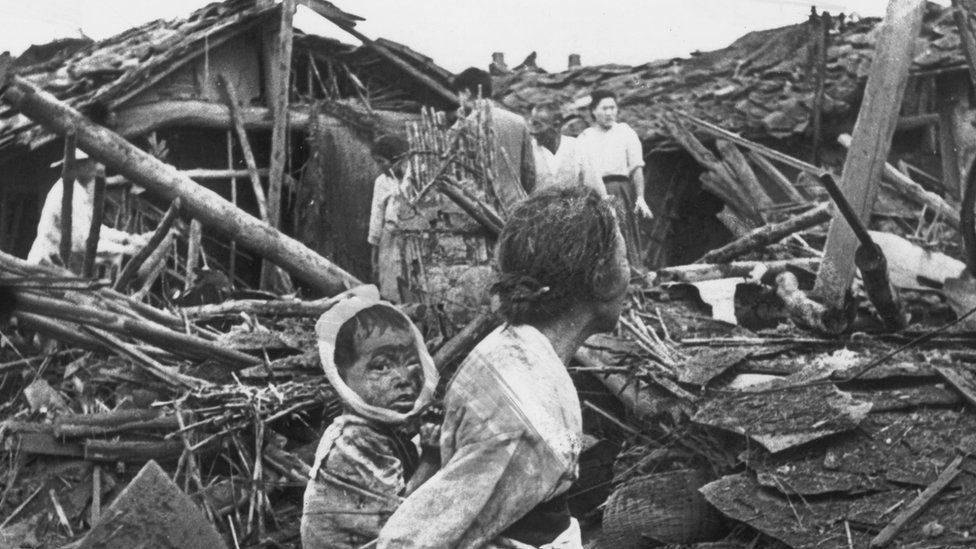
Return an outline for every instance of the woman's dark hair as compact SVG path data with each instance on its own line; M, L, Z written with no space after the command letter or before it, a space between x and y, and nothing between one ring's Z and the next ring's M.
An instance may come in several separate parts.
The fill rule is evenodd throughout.
M409 149L409 145L406 139L399 135L395 134L387 134L381 136L374 141L371 150L372 154L385 159L391 162L395 162L408 153Z
M616 103L617 99L616 95L613 91L607 90L596 90L590 94L591 100L589 106L589 112L592 113L603 100L609 98L613 99Z
M360 311L341 326L336 337L334 359L336 366L341 378L345 379L346 370L358 359L357 351L358 345L376 331L384 331L392 329L411 331L410 322L402 315L386 306L374 305Z
M452 81L452 86L455 91L468 91L472 97L479 97L479 87L480 89L480 97L487 99L492 97L492 80L490 74L483 70L473 67L471 67L456 75Z
M557 317L582 300L603 298L608 266L614 263L617 241L616 221L611 204L592 189L580 185L545 188L519 203L511 214L499 238L497 248L497 264L501 275L490 291L500 299L500 314L511 324L535 323Z

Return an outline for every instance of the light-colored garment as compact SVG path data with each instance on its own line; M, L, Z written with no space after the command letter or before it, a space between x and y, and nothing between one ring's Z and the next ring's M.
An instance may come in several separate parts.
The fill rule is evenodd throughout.
M582 433L580 403L571 379L548 339L534 327L504 325L485 338L470 354L447 389L441 439L442 469L402 503L379 535L378 548L454 548L477 547L520 547L499 536L536 506L566 492L576 478Z
M401 203L402 189L406 179L402 182L388 173L383 173L375 179L369 224L368 243L379 248L376 269L378 273L378 283L382 298L392 301L400 301L398 278L401 273L401 256L399 239L396 234L399 208Z
M49 261L58 256L61 239L61 218L62 200L64 188L63 181L58 181L52 187L45 199L38 224L37 235L28 254L27 261L35 264ZM93 216L93 198L86 188L75 180L72 198L72 219L71 246L72 254L84 254ZM96 251L103 259L107 256L113 256L121 259L122 254L133 254L146 242L146 238L102 225L100 232L100 237Z
M533 150L536 163L536 190L559 185L573 186L578 185L587 186L594 189L602 196L608 195L603 182L591 158L582 151L578 144L577 139L569 136L561 136L559 146L555 154L548 149L540 145L533 139Z
M578 144L595 165L601 178L611 175L630 177L633 171L644 166L643 153L639 138L635 131L627 123L616 123L608 130L595 125L588 128L581 133L578 140Z
M405 472L416 467L417 452L410 442L387 427L352 414L344 414L336 419L326 430L317 449L310 479L304 495L301 529L302 548L307 549L356 549L375 539L385 522L398 506L406 488Z
M492 129L495 138L493 190L499 201L503 215L508 214L518 202L525 198L534 188L536 184L535 161L532 149L532 140L528 126L523 117L506 110L494 102L491 102Z
M397 220L398 202L395 198L400 192L401 182L388 173L383 173L376 178L374 185L367 242L374 246L379 245L382 233L388 222L395 224Z

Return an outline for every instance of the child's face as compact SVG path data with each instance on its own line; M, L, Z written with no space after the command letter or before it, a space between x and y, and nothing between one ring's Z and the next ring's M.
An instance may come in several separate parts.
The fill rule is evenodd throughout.
M368 404L405 413L411 411L419 394L424 379L413 334L404 330L392 329L378 330L357 343L357 358L345 372L345 384L358 394Z

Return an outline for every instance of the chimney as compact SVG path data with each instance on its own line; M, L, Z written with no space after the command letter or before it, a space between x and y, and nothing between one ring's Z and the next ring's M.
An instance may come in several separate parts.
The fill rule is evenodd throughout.
M494 52L492 55L492 60L489 66L489 73L493 75L502 75L507 74L510 72L504 59L504 52Z
M568 62L568 70L572 70L581 67L581 58L580 54L573 53L569 55Z

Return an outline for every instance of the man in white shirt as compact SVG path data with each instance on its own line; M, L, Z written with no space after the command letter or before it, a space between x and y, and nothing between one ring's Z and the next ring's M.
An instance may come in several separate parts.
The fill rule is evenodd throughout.
M530 131L533 136L533 149L536 165L536 190L556 185L582 185L592 188L605 197L607 193L601 178L590 157L579 148L576 138L561 134L563 120L558 105L551 103L543 103L534 107L530 115L529 122Z
M68 267L75 271L81 266L92 221L94 206L91 190L96 175L104 170L101 165L82 151L77 150L74 170L72 204L71 254ZM60 263L59 252L61 237L62 200L64 189L64 180L54 184L47 195L42 209L35 239L29 252L27 260L32 263ZM123 255L132 255L148 242L151 233L133 234L103 225L100 230L97 251L99 261L114 263L120 262Z

